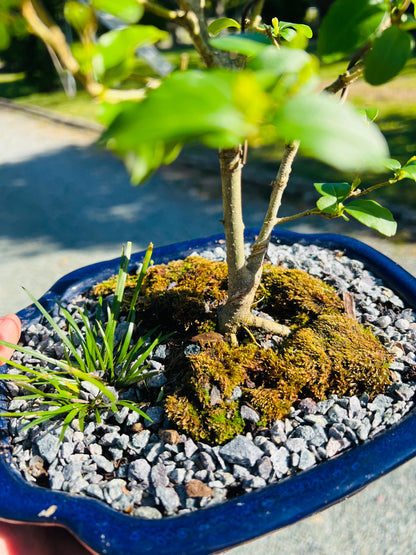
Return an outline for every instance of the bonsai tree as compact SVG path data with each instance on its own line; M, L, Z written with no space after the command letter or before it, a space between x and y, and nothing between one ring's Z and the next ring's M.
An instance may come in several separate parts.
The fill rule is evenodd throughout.
M410 12L415 0L335 0L321 23L315 55L306 51L312 30L304 24L279 21L278 16L266 24L261 17L264 0L251 0L241 8L241 20L224 17L208 19L204 0L180 0L170 3L147 0L69 0L64 7L65 17L78 35L78 40L71 45L38 0L23 0L20 8L31 30L53 49L61 63L100 104L101 118L107 128L100 142L124 158L134 183L143 183L160 165L172 162L185 144L197 141L219 151L228 273L228 298L218 313L219 330L236 342L236 333L241 326L257 327L282 335L290 334L287 326L252 315L251 308L260 280L266 252L274 226L310 215L334 218L350 216L388 236L395 234L396 224L389 210L366 196L377 189L388 186L406 177L416 180L416 160L411 159L404 165L389 159L388 147L380 131L371 121L373 113L360 114L345 102L349 86L360 77L376 86L391 80L402 70L412 53L413 41L409 31L416 28L416 20ZM244 224L242 214L241 181L248 147L273 144L284 141L285 147L275 179L271 183L270 202L259 234L246 259L244 250ZM350 183L315 183L320 196L315 206L285 218L278 215L284 192L288 184L293 162L299 149L308 155L346 172L391 170L390 178L370 187L361 187L359 175ZM169 32L144 21L160 21L160 27L171 30L176 26L185 30L200 58L196 68L188 68L183 55L181 68L168 73L153 45L168 38ZM319 59L328 62L347 59L345 72L323 90L319 83ZM137 55L152 64L145 79L137 87ZM101 32L103 23L111 30Z

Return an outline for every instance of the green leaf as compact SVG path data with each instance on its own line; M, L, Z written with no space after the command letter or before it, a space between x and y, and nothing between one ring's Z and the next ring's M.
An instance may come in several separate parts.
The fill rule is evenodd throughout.
M144 10L141 4L136 0L92 0L91 5L94 9L103 11L113 15L124 22L130 24L134 24L142 17Z
M336 197L332 196L323 196L318 199L316 203L318 209L327 214L334 215L338 213L340 207Z
M399 173L399 179L408 178L413 180L416 181L416 158L412 157L401 169Z
M70 0L65 3L64 8L64 17L68 22L78 33L82 33L85 27L92 21L94 17L94 13L89 6L86 6L74 0Z
M290 27L285 27L287 28L281 29L279 34L282 38L288 42L292 41L297 35L297 34L296 30Z
M303 50L284 47L278 49L270 45L259 54L247 63L247 68L256 72L256 79L261 83L264 90L270 92L274 100L280 102L304 87L314 87L318 77L319 66L317 58L310 55Z
M365 60L364 76L366 81L372 85L381 85L393 79L404 67L411 55L413 47L413 41L410 34L402 30L395 26L386 29L379 37L374 40L372 48L368 53Z
M307 38L309 38L309 39L313 37L313 32L311 28L307 25L303 24L292 23L281 21L280 20L279 28L281 33L283 29L289 28L293 28L296 32L301 34Z
M401 163L397 160L389 158L385 162L385 168L390 170L395 171L399 170L401 167Z
M388 14L389 7L389 3L383 0L337 0L331 6L323 20L318 37L318 55L326 62L332 62L342 58L361 47L372 37Z
M365 123L357 112L347 105L340 105L334 98L322 93L315 96L309 96L297 95L277 110L274 120L277 131L281 137L288 141L292 141L297 139L301 141L301 148L305 153L325 162L343 171L371 170L380 171L384 168L384 163L389 154L387 144L382 134L375 125Z
M296 73L300 71L306 66L312 63L315 67L315 61L309 54L302 50L292 49L285 47L277 48L270 45L263 49L252 59L247 63L247 67L255 71L267 70L272 72L275 76L280 76L286 73Z
M397 225L390 211L373 200L363 200L359 199L348 203L345 207L345 211L350 215L366 226L376 230L382 234L390 237L396 233Z
M339 202L343 202L347 198L351 191L351 185L347 183L314 183L315 188L321 195L335 197Z
M357 109L358 112L363 115L365 121L373 121L377 118L379 111L377 108L366 108L364 109Z
M97 76L102 76L107 70L125 62L130 58L134 59L136 49L145 46L153 44L168 37L168 33L150 25L134 25L118 30L113 30L101 35L97 43L97 51L92 60L94 70Z
M236 35L214 38L209 41L211 45L220 50L234 52L248 56L255 56L261 53L263 49L270 45L269 40L264 36L260 34L253 35L249 34L243 35Z
M146 178L150 172L172 157L172 150L177 145L198 140L206 145L218 148L227 148L237 145L257 129L246 122L244 116L233 103L233 87L240 74L223 70L211 71L190 70L185 72L177 72L168 77L159 88L151 92L145 100L139 103L127 105L123 111L118 115L103 136L102 141L115 151L126 158L126 163L133 174L133 178L137 183Z
M222 17L213 21L209 24L208 29L209 33L214 36L218 34L223 30L227 28L234 28L241 29L241 25L235 20L231 18L226 17Z

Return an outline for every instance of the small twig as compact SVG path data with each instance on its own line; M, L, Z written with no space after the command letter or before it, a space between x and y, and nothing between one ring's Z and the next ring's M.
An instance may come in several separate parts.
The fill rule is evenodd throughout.
M364 65L361 61L353 67L342 74L338 76L336 80L324 89L324 92L335 94L341 90L346 88L360 77L362 76L364 69Z
M268 25L265 25L264 27L266 35L267 35L272 44L278 48L280 48L279 42L278 42L276 38L273 34L272 31L272 27Z
M393 23L400 22L401 20L402 15L406 12L410 5L412 0L405 0L400 10L396 8L393 12L392 17Z
M145 10L157 16L162 18L173 22L180 23L185 16L185 12L182 10L171 10L164 7L155 2L150 1L146 0L138 0Z
M299 140L286 145L276 178L271 182L272 191L268 208L261 230L252 250L247 262L252 267L262 262L269 243L272 231L276 224L276 219L281 203L283 193L287 186L292 168L293 162L296 156L299 146Z
M243 34L247 27L248 15L251 9L257 5L257 9L256 12L249 23L250 28L256 23L254 21L261 11L263 7L264 0L249 0L245 6L244 6L241 18L241 33Z

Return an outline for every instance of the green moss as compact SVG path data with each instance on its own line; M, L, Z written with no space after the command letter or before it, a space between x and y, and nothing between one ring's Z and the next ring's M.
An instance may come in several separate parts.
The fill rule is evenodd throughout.
M323 314L316 317L310 326L296 330L284 340L278 350L266 349L254 344L232 347L226 342L217 343L190 357L191 372L186 385L180 394L186 397L199 418L195 439L205 438L215 444L221 444L243 430L244 426L240 413L241 404L248 403L257 411L260 418L259 425L267 425L272 421L287 416L293 403L300 398L311 397L317 401L322 400L335 393L340 396L349 395L361 395L365 390L371 397L383 391L390 382L389 364L390 358L387 351L373 334L343 313ZM184 416L180 401L170 404L169 418L182 430L192 433L188 422L186 429L183 425ZM232 392L238 385L244 394L236 401L231 401ZM211 395L215 386L216 398Z
M279 321L286 320L291 320L292 324L304 325L312 318L323 312L343 309L343 305L334 288L330 286L321 280L311 276L303 270L289 269L269 265L264 268L261 288L258 295L259 300L263 296L262 303L267 306L267 312Z
M234 388L242 383L246 376L246 370L244 366L244 348L232 348L225 342L212 345L209 349L202 350L200 354L191 356L190 361L192 369L192 376L190 379L190 383L201 403L203 403L206 396L206 390L210 392L213 386L216 386L220 392L222 399L228 399L231 395Z
M280 391L276 388L270 388L258 387L254 389L244 388L244 397L253 407L259 413L260 417L259 425L268 425L271 421L283 418L289 414L290 407L296 399L295 395L292 399L290 395L284 395L288 392Z
M198 411L186 397L174 394L167 397L164 405L167 416L183 431L197 440L203 440L207 439L208 432L203 425L201 417L198 413Z
M157 323L163 322L165 328L192 334L215 330L214 313L219 304L225 301L227 292L227 265L223 262L213 262L197 256L193 256L181 261L173 261L166 265L158 265L149 269L144 280L138 306L144 313L146 318Z
M93 294L97 297L110 295L114 293L117 281L118 276L114 275L108 279L95 285L92 290ZM126 295L128 290L129 289L134 289L137 284L138 279L138 275L127 275L126 280Z
M245 423L240 414L239 406L236 402L228 404L228 407L223 404L212 407L205 417L205 424L210 431L210 435L216 444L222 444L244 431Z
M389 364L390 358L386 350L375 336L343 313L343 305L334 288L300 270L290 270L270 266L266 266L256 301L257 306L281 322L286 321L293 331L276 349L262 348L253 342L235 347L230 346L218 333L215 341L198 341L202 347L200 354L184 357L182 341L187 341L197 335L215 330L215 310L225 301L227 288L227 268L224 262L213 262L197 256L151 267L146 275L137 307L138 317L149 327L162 324L165 329L179 331L178 356L173 356L169 364L170 393L165 402L165 409L170 420L181 430L196 439L221 444L244 431L245 425L240 413L241 405L247 403L257 411L260 417L259 426L288 415L291 406L298 398L311 397L317 401L322 400L335 393L340 396L367 393L372 396L383 391L390 381ZM95 288L98 294L112 293L115 285L114 277ZM137 278L130 276L126 287L134 288ZM237 400L234 395L237 385L243 394Z
M313 325L314 332L322 338L327 353L331 361L331 372L328 382L328 391L340 395L359 395L366 391L371 397L382 392L391 380L390 373L388 367L393 358L369 329L365 329L354 320L343 314L333 314L331 315L321 315Z

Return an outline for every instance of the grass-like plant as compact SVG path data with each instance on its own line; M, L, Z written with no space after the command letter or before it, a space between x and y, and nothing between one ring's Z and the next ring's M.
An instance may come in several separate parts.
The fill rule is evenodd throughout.
M10 347L47 363L47 367L29 367L13 361L0 360L20 371L15 373L0 374L0 379L10 381L30 393L15 398L22 400L39 400L39 408L31 411L2 412L0 416L29 418L31 420L24 428L32 427L58 416L64 417L61 435L62 440L66 429L74 418L78 418L82 431L86 415L95 414L97 422L101 421L100 412L110 410L115 412L121 407L126 407L151 420L134 402L119 399L116 390L129 387L151 376L153 372L146 372L149 366L146 362L147 357L158 344L166 338L159 334L154 340L150 340L156 329L151 330L131 345L135 328L135 306L143 280L151 259L152 244L147 249L136 286L133 293L127 318L123 323L125 328L119 341L116 336L117 329L120 324L120 310L123 299L131 254L130 241L122 252L120 267L113 302L107 308L106 322L102 324L103 306L103 298L99 297L97 310L94 318L90 318L85 308L77 308L83 324L78 324L68 310L59 306L68 326L68 333L62 330L39 302L27 291L29 297L62 340L66 360L57 360L32 349L0 340L0 345ZM41 405L48 405L48 409L42 410Z

